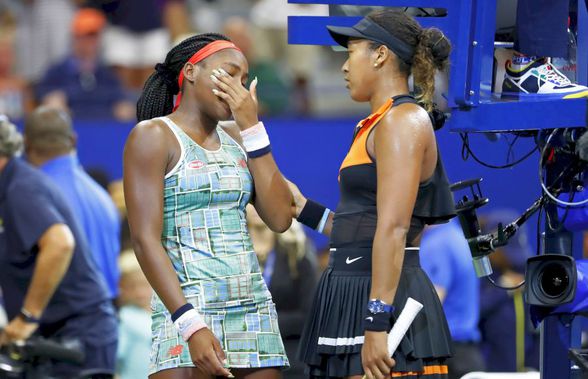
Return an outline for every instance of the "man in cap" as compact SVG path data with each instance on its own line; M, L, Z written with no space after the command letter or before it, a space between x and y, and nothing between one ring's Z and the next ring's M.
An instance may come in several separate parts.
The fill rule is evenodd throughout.
M51 105L70 110L76 118L105 118L114 117L121 120L129 120L134 118L134 105L127 101L121 85L117 77L100 59L100 42L102 31L106 22L105 16L97 9L85 8L77 12L72 23L72 54L64 60L49 68L43 78L36 87L36 95L40 102L47 105Z

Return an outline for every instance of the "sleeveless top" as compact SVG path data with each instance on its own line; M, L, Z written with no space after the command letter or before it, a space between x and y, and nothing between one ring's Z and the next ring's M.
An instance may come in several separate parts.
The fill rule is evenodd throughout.
M418 104L412 96L400 95L390 99L374 113L358 123L351 147L341 166L339 178L340 200L335 213L331 235L331 247L372 247L377 223L377 210L376 205L377 177L376 164L369 155L367 149L368 137L378 123L392 107L408 102ZM455 216L453 197L449 188L449 183L438 151L437 164L431 177L419 185L418 192L411 220L410 228L407 234L407 247L420 234L426 224L436 224L445 222Z
M246 224L245 208L250 199L253 188L252 177L247 166L247 157L240 145L236 142L220 127L216 128L220 141L220 148L214 151L205 149L192 140L186 133L169 119L164 117L164 121L176 136L181 148L181 155L175 167L164 177L164 198L162 244L174 267L185 295L190 302L200 309L207 308L214 309L265 302L272 299L263 279Z

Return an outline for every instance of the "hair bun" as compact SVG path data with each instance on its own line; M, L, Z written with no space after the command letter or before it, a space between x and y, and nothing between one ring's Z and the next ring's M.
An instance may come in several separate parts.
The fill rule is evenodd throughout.
M451 45L449 41L442 31L436 28L423 29L423 32L421 33L420 40L430 49L434 62L438 69L442 69L445 65L451 51Z
M170 69L166 65L158 62L155 66L155 70L158 75L170 89L172 93L176 94L180 91L179 85L177 81L177 74Z

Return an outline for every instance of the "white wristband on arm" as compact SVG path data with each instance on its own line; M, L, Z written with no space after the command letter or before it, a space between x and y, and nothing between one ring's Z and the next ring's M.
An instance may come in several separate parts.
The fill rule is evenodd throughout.
M251 127L245 130L240 132L245 150L249 158L255 158L260 157L267 154L271 151L271 147L268 134L267 133L263 123L259 122Z
M182 313L174 322L173 320L174 325L183 339L187 342L193 334L202 329L207 327L200 314L193 308L191 308Z

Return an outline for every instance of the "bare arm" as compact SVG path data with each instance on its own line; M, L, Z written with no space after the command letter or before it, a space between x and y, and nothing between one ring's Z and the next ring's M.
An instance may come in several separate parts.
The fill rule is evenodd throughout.
M186 303L176 272L161 243L163 219L163 187L166 168L171 165L174 153L167 147L171 145L171 136L164 126L154 121L146 121L137 125L131 132L125 146L123 167L124 171L124 191L134 251L146 277L170 313L175 312L178 308ZM205 371L216 375L231 376L230 372L221 366L225 357L218 341L209 329L203 328L196 332L188 341L191 356L196 365Z
M275 232L284 232L290 227L291 223L290 210L291 198L291 194L285 181L275 162L271 153L258 158L249 159L249 168L254 179L255 192L254 205L262 220Z
M50 227L41 237L38 242L39 250L37 257L33 276L23 303L23 307L37 317L40 317L61 281L65 275L70 264L75 246L74 238L68 226L63 224L57 224Z
M54 224L42 234L38 242L39 249L32 278L23 303L23 308L36 318L40 318L53 295L68 270L73 254L75 243L72 233L68 226L64 224ZM15 317L6 327L0 338L0 345L7 342L28 339L39 325L32 323L28 323L19 317Z
M377 298L391 305L396 293L403 263L406 238L421 178L426 149L431 141L432 130L426 114L415 113L413 106L403 106L391 110L382 120L375 131L375 151L377 155L377 214L378 218L372 253L372 282L370 298ZM382 374L388 376L393 363L389 358L386 345L386 333L366 331L362 359L366 373Z
M272 231L281 233L287 230L291 224L291 212L292 196L287 184L277 166L272 153L260 157L248 159L248 166L254 180L255 194L253 204L261 218ZM235 126L229 127L226 122L223 128L236 140L242 145L242 141L239 131L244 130L258 123L256 91L256 84L254 80L248 92L239 81L229 75L222 75L215 83L223 92L218 92L217 96L221 97L229 104L235 118Z
M432 130L427 116L414 115L409 106L393 109L382 121L375 131L375 149L377 156L377 214L378 218L372 253L373 259L371 297L380 299L390 304L393 302L401 271L406 243L406 238L417 195L419 184L422 180L422 175L426 149L431 142Z
M124 173L124 191L134 251L145 275L149 282L171 314L186 303L177 275L161 243L163 216L163 185L166 168L170 158L166 142L168 136L162 126L151 121L138 124L131 132L125 146L123 167Z

